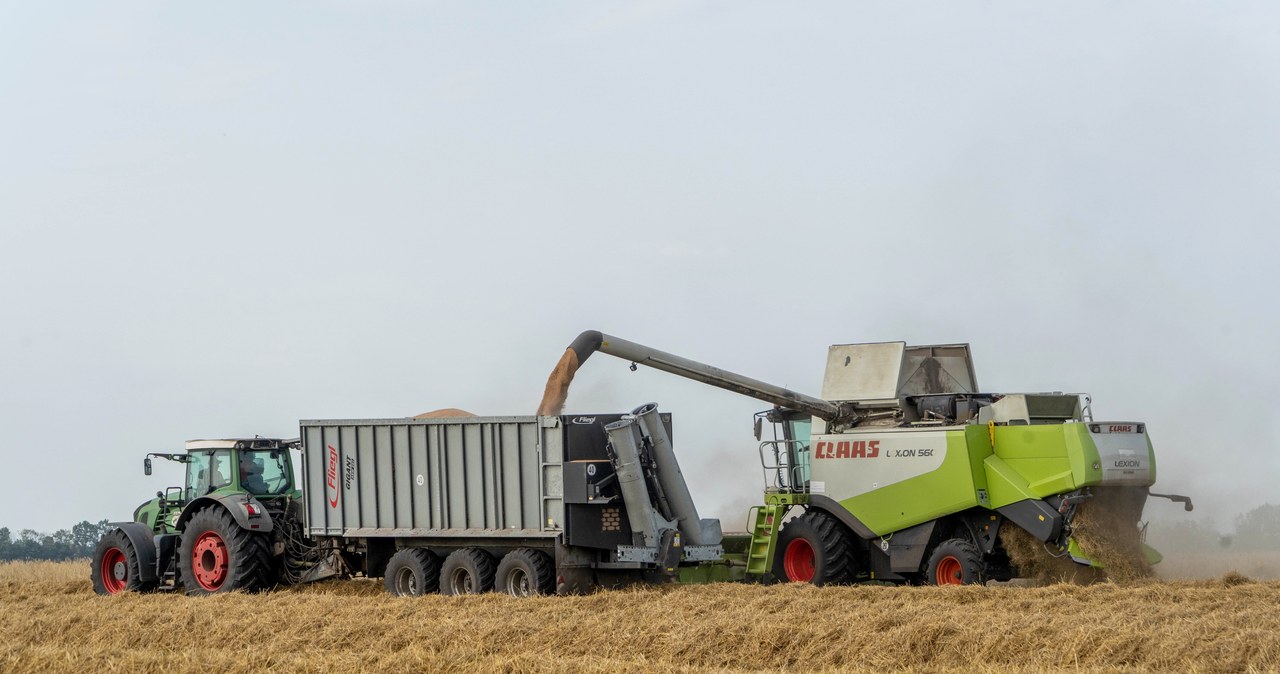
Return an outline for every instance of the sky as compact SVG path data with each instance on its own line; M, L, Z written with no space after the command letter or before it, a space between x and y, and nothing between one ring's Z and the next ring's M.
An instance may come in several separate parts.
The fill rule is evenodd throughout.
M899 3L621 2L495 3L372 1L184 3L0 2L0 453L5 463L0 526L51 531L83 520L124 519L154 491L181 482L179 466L161 462L152 478L142 475L142 456L198 437L296 436L298 419L406 416L446 406L495 415L534 413L547 375L573 336L592 328L817 396L828 344L879 341L971 344L982 390L1090 392L1097 419L1146 421L1158 456L1158 490L1192 495L1197 513L1155 501L1146 512L1154 520L1210 516L1220 523L1280 496L1280 439L1271 405L1280 368L1275 305L1280 133L1280 7L1262 2ZM758 401L597 355L577 375L567 412L621 412L652 400L674 415L674 444L702 512L740 520L764 483L750 426Z

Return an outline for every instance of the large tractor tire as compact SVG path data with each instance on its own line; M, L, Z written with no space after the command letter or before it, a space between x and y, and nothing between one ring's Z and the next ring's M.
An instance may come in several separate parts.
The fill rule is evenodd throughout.
M123 531L116 529L104 535L95 547L92 560L91 577L94 591L100 595L114 595L126 592L145 592L154 590L157 584L153 581L145 582L140 579L140 565L137 551Z
M442 566L440 576L440 590L442 594L451 595L478 594L492 590L494 586L495 570L493 558L485 551L475 548L465 548L454 551L446 558Z
M441 561L438 557L425 549L412 548L398 550L388 562L384 576L384 586L390 594L397 596L410 596L415 597L437 592L439 588Z
M268 589L276 584L276 578L272 556L272 542L269 534L243 530L225 509L219 506L209 506L199 511L188 521L182 534L179 549L179 558L182 584L188 595L203 595L240 590L254 592Z
M799 517L786 522L780 531L776 549L773 573L775 579L784 582L807 582L817 585L839 584L851 582L856 572L851 535L845 527L831 515L820 511L810 510Z
M987 568L981 552L973 543L965 539L956 538L943 541L933 549L926 566L927 583L932 585L984 584L987 579Z
M546 553L536 550L521 548L511 552L504 556L496 571L496 590L517 597L554 594L555 590L555 564Z

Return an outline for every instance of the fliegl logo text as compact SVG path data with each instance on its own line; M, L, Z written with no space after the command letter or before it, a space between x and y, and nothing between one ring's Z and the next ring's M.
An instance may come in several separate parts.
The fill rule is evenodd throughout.
M328 459L326 481L327 488L331 490L332 494L328 501L331 508L336 508L338 504L340 493L338 485L339 459L339 451L331 445L328 445Z
M836 442L824 441L817 441L815 449L814 458L818 459L875 458L880 455L879 440L864 441L858 440L856 441L840 441Z

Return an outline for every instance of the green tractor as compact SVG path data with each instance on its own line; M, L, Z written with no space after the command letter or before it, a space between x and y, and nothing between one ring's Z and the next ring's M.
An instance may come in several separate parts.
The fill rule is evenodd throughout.
M301 534L301 493L295 486L290 450L298 446L297 441L256 438L187 441L185 454L151 453L144 460L144 473L152 474L152 456L186 464L185 486L165 489L135 510L132 522L114 522L94 550L91 573L94 591L102 595L181 588L193 596L238 590L259 591L296 576L284 562L286 548L306 547Z

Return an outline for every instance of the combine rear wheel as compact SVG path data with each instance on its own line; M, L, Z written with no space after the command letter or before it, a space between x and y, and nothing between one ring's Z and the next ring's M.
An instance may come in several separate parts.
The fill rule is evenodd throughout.
M424 549L403 549L396 552L388 563L384 577L384 585L388 592L396 596L420 596L437 592L439 588L440 570L440 561L437 556Z
M799 517L784 524L778 537L773 573L775 578L784 582L809 582L815 585L839 584L853 581L855 570L853 551L849 533L834 517L821 511L809 510Z
M552 594L555 590L555 564L548 555L538 550L520 548L509 553L503 558L496 571L496 590L517 597Z
M493 558L487 553L477 548L465 548L452 552L443 563L440 574L440 592L446 595L457 595L483 593L493 589L495 573Z
M179 550L182 582L188 595L204 595L235 590L256 591L267 589L275 584L270 537L266 534L247 531L239 527L229 513L220 506L211 506L197 512L187 523L182 535Z
M938 544L931 553L926 569L928 583L932 585L946 585L979 584L985 583L987 574L986 566L981 553L975 545L968 540L956 538L944 541Z
M136 549L123 531L116 529L103 536L95 547L91 570L91 578L94 590L99 595L114 595L126 592L145 592L155 589L155 582L144 582L140 580L140 565Z

